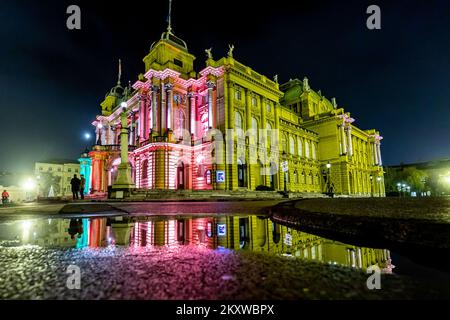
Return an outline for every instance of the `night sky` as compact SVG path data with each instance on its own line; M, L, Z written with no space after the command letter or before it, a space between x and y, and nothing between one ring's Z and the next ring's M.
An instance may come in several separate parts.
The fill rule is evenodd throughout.
M228 43L235 44L234 58L271 78L278 73L280 83L296 78L307 76L313 89L320 90L328 98L336 97L338 104L350 112L361 129L377 128L383 137L382 154L385 165L450 157L450 96L450 1L287 1L277 0L270 4L260 1L202 1L173 0L172 20L175 34L185 40L191 53L197 57L195 70L199 71L206 65L204 49L212 47L215 60L227 54ZM100 111L99 105L106 93L117 82L117 62L120 57L123 62L123 83L134 82L144 70L142 59L148 52L151 44L158 39L166 27L168 0L138 1L17 1L1 0L0 7L0 134L0 170L19 171L32 170L34 161L50 158L77 158L85 146L94 142L84 140L84 134L92 131L91 122ZM366 29L366 7L371 4L379 4L382 12L382 29L373 31ZM66 8L73 3L81 6L82 30L66 29Z

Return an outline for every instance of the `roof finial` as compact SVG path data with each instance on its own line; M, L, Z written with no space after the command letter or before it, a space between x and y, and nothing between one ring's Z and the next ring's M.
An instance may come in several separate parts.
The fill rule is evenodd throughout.
M172 29L171 22L171 12L172 4L172 0L169 0L169 11L167 19L168 24L167 31L169 33L171 33Z
M119 85L121 85L121 81L122 69L121 59L119 59L118 74L118 80L117 85L121 86Z

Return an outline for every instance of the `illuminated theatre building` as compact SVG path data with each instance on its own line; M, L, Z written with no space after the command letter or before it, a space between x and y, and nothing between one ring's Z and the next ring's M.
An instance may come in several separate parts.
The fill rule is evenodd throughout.
M133 185L136 189L175 190L254 190L259 186L267 186L279 191L315 193L326 192L332 184L335 194L365 196L384 196L384 185L380 146L381 138L376 130L362 130L356 127L353 118L332 100L327 100L322 94L311 89L307 80L292 80L279 86L276 75L273 81L237 61L233 56L233 46L229 47L228 55L215 61L210 50L205 50L207 54L206 67L198 73L193 70L195 57L189 53L185 42L173 34L170 27L151 47L149 53L144 59L145 71L132 86L122 87L120 82L109 91L101 104L102 112L93 123L97 133L96 143L85 162L91 172L91 193L104 193L114 184L121 159L120 150L124 113L128 135L129 160Z

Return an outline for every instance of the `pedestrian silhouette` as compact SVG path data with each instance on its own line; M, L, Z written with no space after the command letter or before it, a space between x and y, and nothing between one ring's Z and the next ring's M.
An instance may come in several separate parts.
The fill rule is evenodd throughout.
M84 191L85 187L86 179L85 179L83 174L81 174L80 185L80 191L79 189L81 199L84 199Z
M9 194L6 189L2 192L2 204L4 205L8 203L9 198Z
M70 181L73 196L73 200L79 199L79 195L81 180L79 179L78 178L76 174L75 174L73 178L71 179L71 183Z
M70 235L73 240L78 233L78 238L82 238L81 237L83 233L82 220L80 219L71 219L70 222L68 232Z

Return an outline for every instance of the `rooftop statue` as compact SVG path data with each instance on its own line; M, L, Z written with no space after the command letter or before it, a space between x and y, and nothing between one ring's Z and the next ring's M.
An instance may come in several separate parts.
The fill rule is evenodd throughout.
M210 49L205 49L206 55L207 53L207 58L209 59L213 59L212 52L212 48L208 48Z
M228 54L229 57L233 57L234 45L229 45L229 49Z

